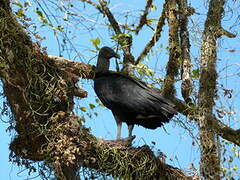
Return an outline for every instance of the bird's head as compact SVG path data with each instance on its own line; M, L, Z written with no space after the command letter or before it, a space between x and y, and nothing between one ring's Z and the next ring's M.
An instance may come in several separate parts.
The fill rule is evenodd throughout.
M121 58L120 57L114 50L109 47L105 46L106 47L102 47L99 52L99 57L106 58L104 59L109 59L113 57L117 58Z

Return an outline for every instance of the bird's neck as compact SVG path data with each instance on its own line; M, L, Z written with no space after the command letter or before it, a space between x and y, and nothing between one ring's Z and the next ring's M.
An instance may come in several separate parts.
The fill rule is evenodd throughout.
M110 61L108 59L100 57L98 57L97 65L96 68L96 72L104 73L109 71Z

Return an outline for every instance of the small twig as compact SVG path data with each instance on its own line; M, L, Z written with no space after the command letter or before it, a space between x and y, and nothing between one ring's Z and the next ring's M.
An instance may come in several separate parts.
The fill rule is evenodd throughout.
M92 0L81 0L79 1L85 2L91 5L101 12L103 14L104 14L102 10L100 5L91 1Z
M229 32L226 30L222 28L220 28L219 34L220 36L224 35L228 37L229 38L235 38L236 36L236 34L234 34L230 32Z

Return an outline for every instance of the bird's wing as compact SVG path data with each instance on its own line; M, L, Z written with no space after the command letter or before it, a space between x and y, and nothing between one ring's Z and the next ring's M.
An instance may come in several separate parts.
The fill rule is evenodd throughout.
M134 112L144 114L152 114L150 113L159 114L168 114L168 113L172 114L176 113L174 106L170 101L161 96L161 94L148 87L144 82L136 80L128 76L122 74L114 73L106 73L108 74L103 74L94 80L94 85L95 91L100 99L104 105L110 109L116 108L120 108L127 112Z

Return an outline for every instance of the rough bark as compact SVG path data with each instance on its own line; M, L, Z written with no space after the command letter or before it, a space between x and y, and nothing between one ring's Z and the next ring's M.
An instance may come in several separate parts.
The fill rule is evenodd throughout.
M187 103L192 103L191 99L190 97L192 92L193 86L191 75L191 66L190 49L190 45L188 27L188 16L192 15L191 14L190 12L191 8L189 8L187 4L187 0L179 0L178 2L179 8L179 12L180 12L179 16L180 24L180 35L181 55L181 77L182 81L181 88L181 92L182 96Z
M168 5L166 13L167 13L166 16L168 21L169 27L169 58L166 69L166 76L165 76L163 85L162 90L163 95L167 97L170 97L175 95L175 88L174 86L175 82L175 78L178 74L179 68L179 60L181 52L179 38L179 26L177 14L178 12L177 1L175 0L169 0L167 4Z
M224 0L211 0L209 6L207 17L205 24L205 28L203 33L203 37L201 49L201 73L200 77L199 100L199 119L198 117L199 125L199 129L201 149L201 155L200 168L201 176L205 179L213 179L220 180L221 169L220 165L220 161L217 146L216 134L212 128L212 119L211 117L213 113L214 101L216 97L216 83L217 77L216 64L217 54L216 50L217 48L216 41L220 36L218 32L221 27L221 22L223 10Z

